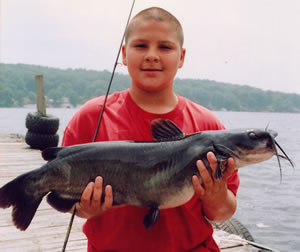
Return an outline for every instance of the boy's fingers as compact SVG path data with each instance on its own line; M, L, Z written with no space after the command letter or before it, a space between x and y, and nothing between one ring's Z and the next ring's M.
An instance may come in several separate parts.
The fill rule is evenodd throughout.
M195 192L200 196L204 195L205 193L205 191L201 184L201 182L197 176L195 174L192 178L192 182L194 187Z
M91 197L93 193L94 182L90 182L86 187L83 192L81 198L80 203L81 207L89 207L90 205Z
M227 180L234 172L236 167L235 162L233 158L230 158L228 159L227 168L224 174L224 180Z
M113 202L113 198L112 189L111 185L107 185L105 188L105 197L104 201L102 205L102 210L105 211L109 209L110 208L111 208Z
M208 186L212 186L213 182L212 178L210 174L204 164L201 160L198 160L197 163L197 167L201 177L202 181L203 184L205 188L210 187Z
M214 179L216 171L218 164L217 159L214 153L212 152L208 152L207 155L207 159L209 162L210 166L212 170L212 175L211 175Z
M103 182L103 178L101 176L97 176L95 180L93 191L93 194L91 204L92 207L99 207L101 202L102 190Z

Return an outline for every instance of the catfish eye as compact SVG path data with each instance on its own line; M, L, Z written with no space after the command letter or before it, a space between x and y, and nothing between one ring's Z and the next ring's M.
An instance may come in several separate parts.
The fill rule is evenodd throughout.
M252 131L251 130L248 134L249 138L252 139L256 139L257 138L256 134Z

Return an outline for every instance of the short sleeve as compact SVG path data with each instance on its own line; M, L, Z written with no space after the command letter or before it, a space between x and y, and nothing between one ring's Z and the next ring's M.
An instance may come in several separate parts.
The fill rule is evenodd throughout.
M239 188L240 181L238 173L238 170L236 170L233 174L227 181L227 185L229 190L231 190L234 194L235 195L237 194L238 186Z

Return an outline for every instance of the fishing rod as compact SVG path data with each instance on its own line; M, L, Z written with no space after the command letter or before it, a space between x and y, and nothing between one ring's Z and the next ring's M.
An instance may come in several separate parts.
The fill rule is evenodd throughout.
M124 31L121 41L119 49L117 55L114 65L110 80L108 85L107 90L103 104L103 105L100 112L97 125L92 142L95 142L99 131L103 116L104 113L107 100L109 94L113 79L118 63L118 61L122 47L125 37L126 32L132 13L135 4L135 0L133 0ZM72 214L70 220L68 228L64 242L62 250L62 252L65 252L66 247L68 242L75 216L76 212L76 207L74 206Z

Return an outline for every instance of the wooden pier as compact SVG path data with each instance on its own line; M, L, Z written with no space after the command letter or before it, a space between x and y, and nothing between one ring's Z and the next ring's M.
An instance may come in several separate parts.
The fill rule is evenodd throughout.
M45 200L43 200L35 215L32 222L26 231L20 231L13 225L11 215L12 208L4 209L0 209L0 251L11 252L9 251L32 252L54 252L62 250L63 245L69 222L71 214L65 213L60 213L49 206ZM31 149L24 143L23 139L16 135L0 135L0 187L22 173L32 170L39 167L45 162L41 156L40 151ZM75 218L72 230L67 247L66 251L86 251L87 243L85 236L82 232L82 225L85 220L80 218Z
M20 231L13 225L11 215L12 208L4 209L0 209L0 251L10 252L14 251L23 252L55 252L62 251L64 241L71 215L67 213L61 213L50 207L44 199L38 209L30 225L26 231ZM17 135L0 135L0 187L22 173L32 170L41 166L46 162L42 159L40 151L31 149L24 143L24 139ZM74 222L66 251L87 251L87 241L85 236L82 232L82 225L86 220L76 217ZM214 236L222 251L235 252L259 251L255 248L242 242L233 242L225 237L221 237L216 231Z

